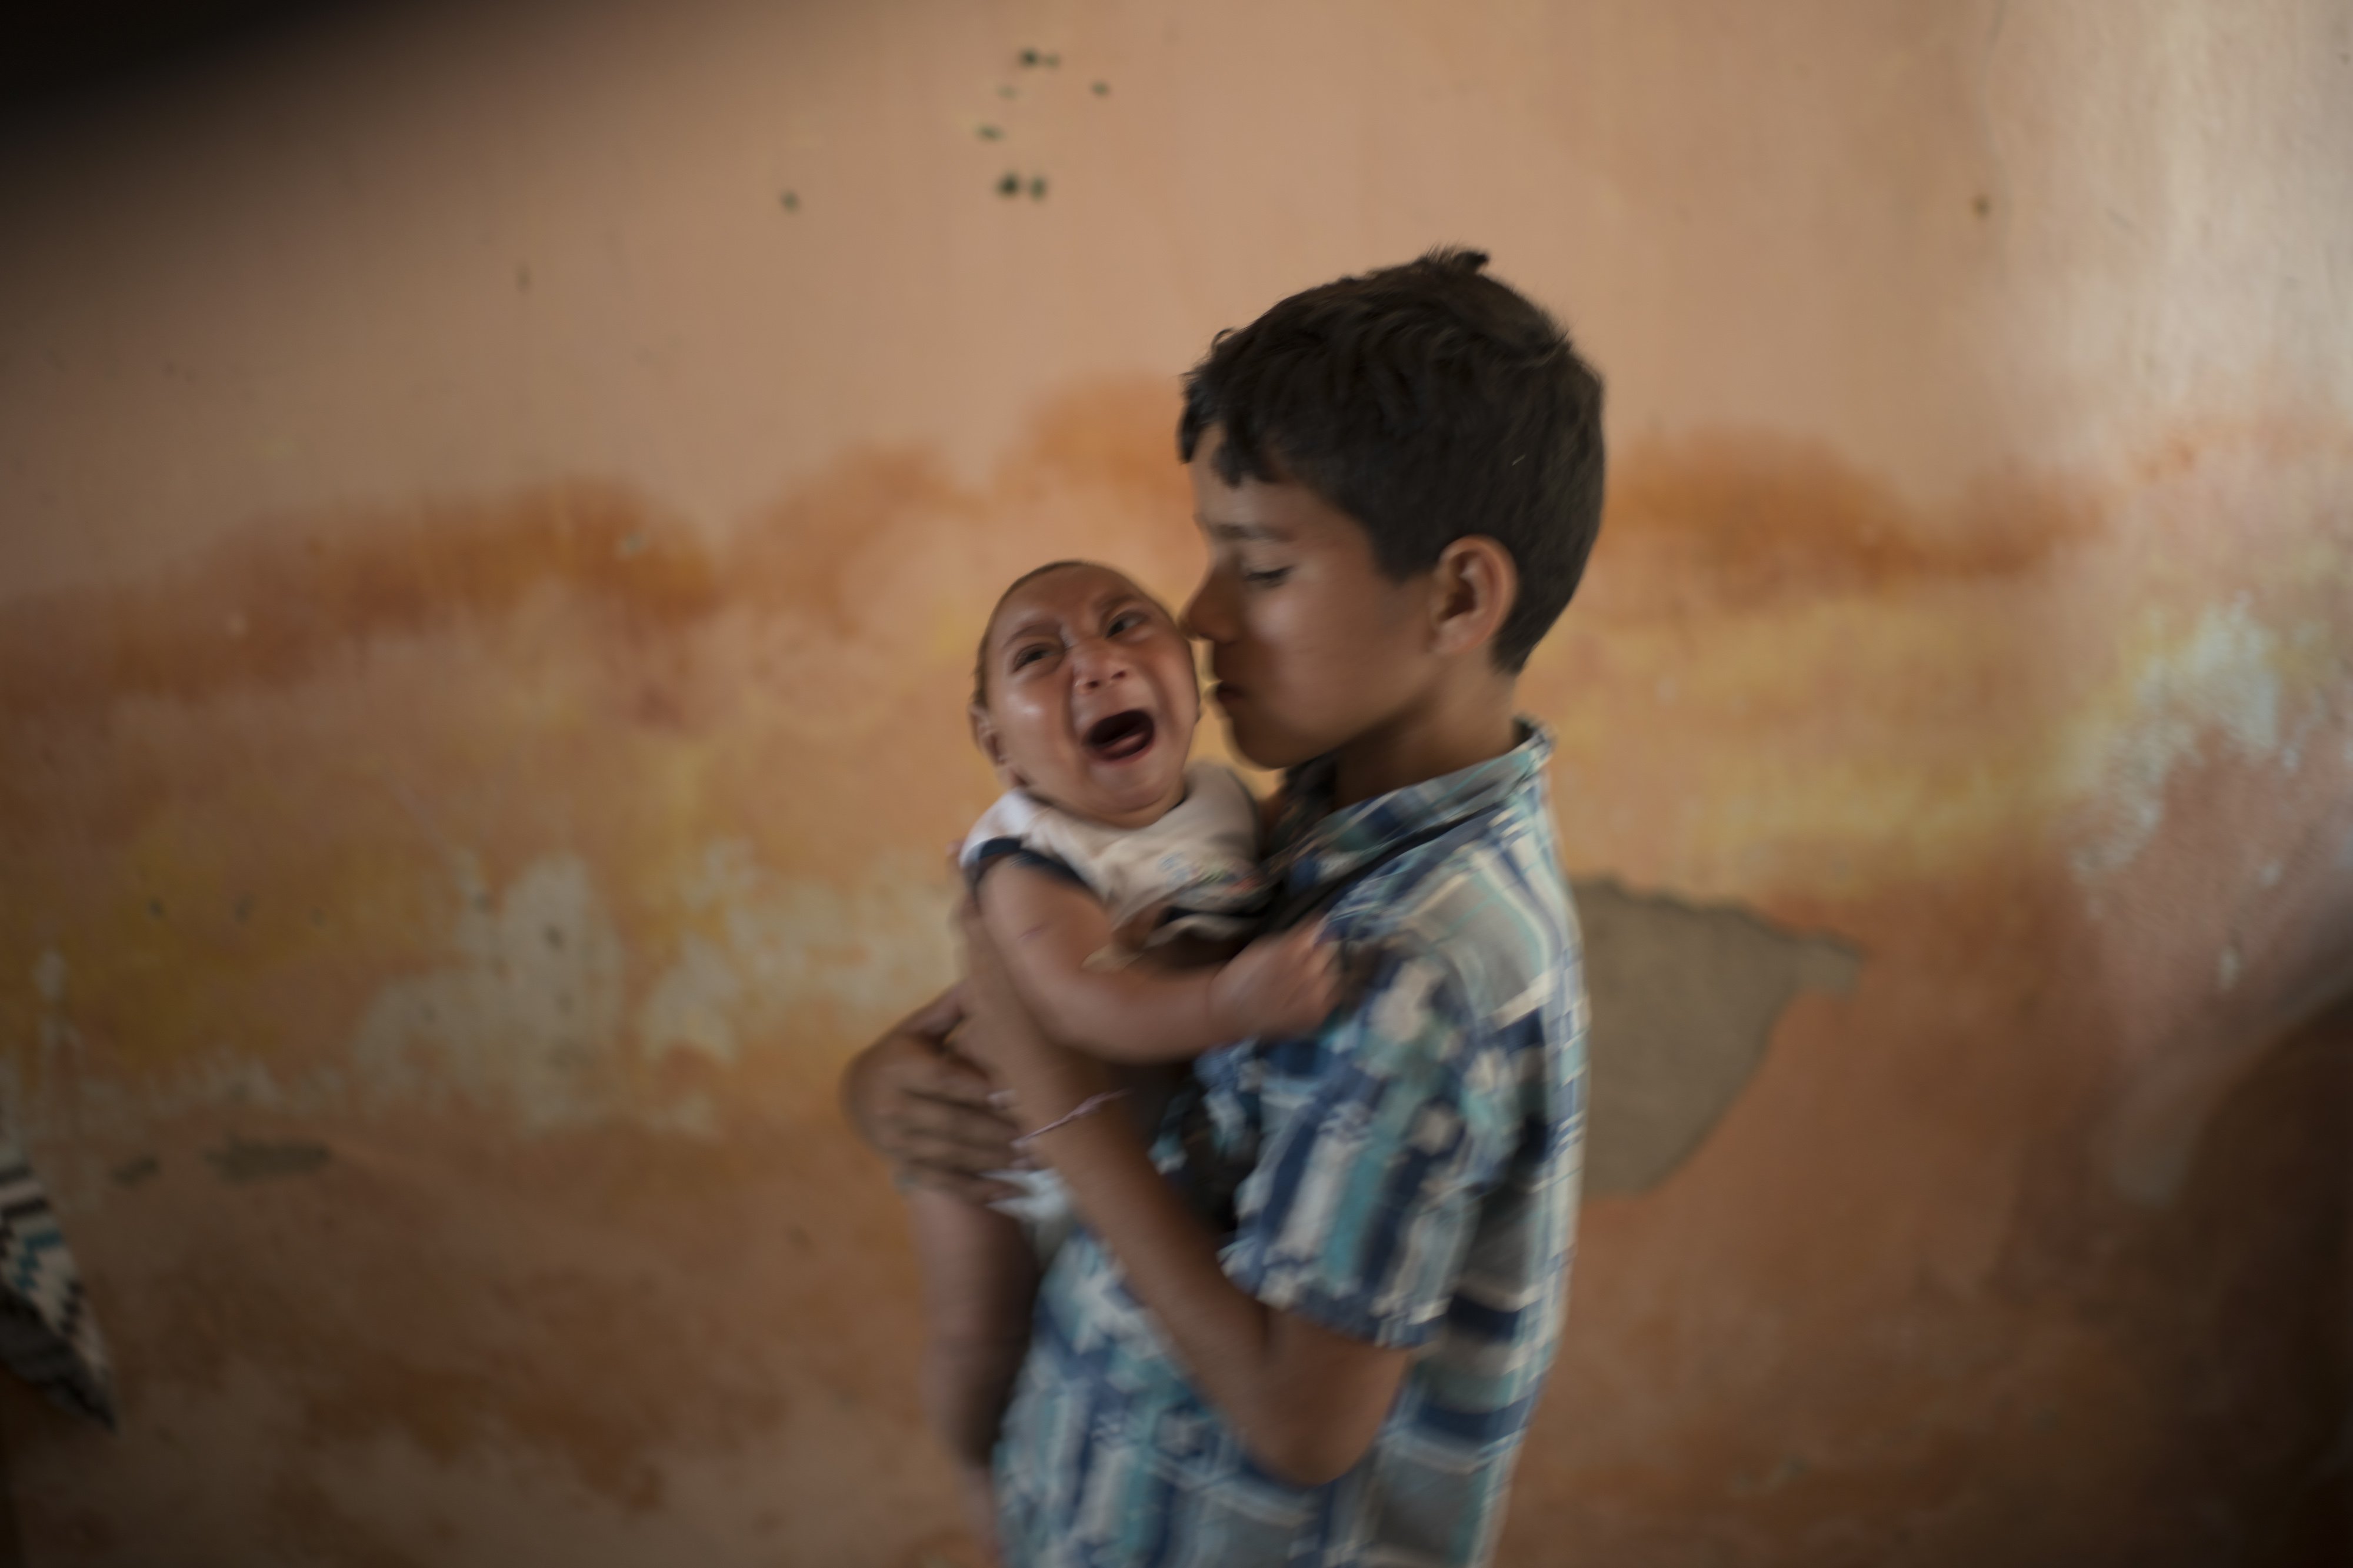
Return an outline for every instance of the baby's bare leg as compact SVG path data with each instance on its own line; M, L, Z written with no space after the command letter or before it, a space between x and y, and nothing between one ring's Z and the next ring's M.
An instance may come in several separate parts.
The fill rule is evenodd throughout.
M959 1466L973 1526L985 1549L995 1554L995 1521L989 1470L992 1449L1027 1348L1039 1270L1031 1243L1015 1218L944 1194L920 1189L908 1195L914 1237L922 1268L929 1337L922 1378L924 1404L934 1427Z

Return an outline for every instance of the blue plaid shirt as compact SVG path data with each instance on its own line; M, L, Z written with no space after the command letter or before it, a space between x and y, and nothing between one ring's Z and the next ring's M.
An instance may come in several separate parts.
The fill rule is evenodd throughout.
M1260 1300L1362 1341L1415 1351L1398 1398L1368 1454L1346 1475L1320 1488L1286 1485L1253 1464L1219 1413L1205 1403L1103 1247L1083 1230L1058 1253L1040 1289L1031 1343L995 1459L1003 1543L1012 1568L1419 1568L1488 1562L1513 1465L1562 1328L1581 1163L1587 1009L1575 919L1559 870L1543 773L1551 738L1531 723L1515 750L1482 764L1333 812L1328 763L1294 771L1268 869L1280 886L1279 925L1324 912L1362 986L1314 1037L1247 1042L1204 1056L1163 1125L1155 1161L1221 1236L1226 1273Z

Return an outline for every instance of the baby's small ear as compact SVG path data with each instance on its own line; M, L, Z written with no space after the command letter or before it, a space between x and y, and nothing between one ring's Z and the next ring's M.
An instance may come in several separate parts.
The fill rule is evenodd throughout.
M1011 769L1006 756L1003 742L985 705L976 701L968 705L968 718L974 741L989 763L1006 788L1020 788L1019 780Z
M975 742L993 766L1001 767L1003 763L1002 744L987 710L982 703L976 701L968 705L968 718L971 733Z

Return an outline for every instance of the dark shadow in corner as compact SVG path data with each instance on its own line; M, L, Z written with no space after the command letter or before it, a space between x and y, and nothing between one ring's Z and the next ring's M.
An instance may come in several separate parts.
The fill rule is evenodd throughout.
M371 0L51 0L11 8L6 48L0 50L0 121L74 100L136 91L164 78L202 68L245 49L370 6Z

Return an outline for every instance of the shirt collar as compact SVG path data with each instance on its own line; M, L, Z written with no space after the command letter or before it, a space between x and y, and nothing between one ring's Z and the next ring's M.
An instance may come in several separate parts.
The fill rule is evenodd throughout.
M1280 888L1282 903L1294 909L1352 879L1398 851L1436 837L1465 820L1493 809L1535 781L1553 753L1553 734L1540 722L1523 717L1516 721L1520 740L1510 751L1483 762L1335 810L1330 805L1335 764L1328 754L1301 765L1286 773L1283 807L1271 835L1272 850L1266 870Z

